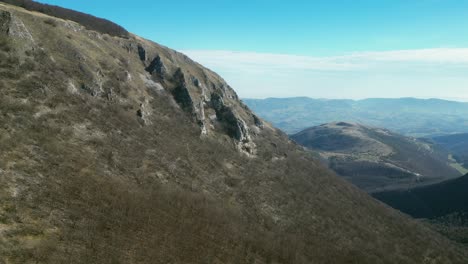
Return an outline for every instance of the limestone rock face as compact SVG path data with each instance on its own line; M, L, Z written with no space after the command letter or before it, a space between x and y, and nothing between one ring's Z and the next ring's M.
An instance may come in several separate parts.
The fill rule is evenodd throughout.
M152 60L150 64L146 69L150 74L155 75L161 79L164 79L165 75L165 74L167 70L159 55L157 57Z
M187 85L185 78L185 76L181 69L179 68L174 75L174 79L177 86L175 88L172 92L173 96L176 101L181 107L183 110L191 114L193 114L195 110L195 106L189 91Z
M146 83L157 83L172 96L175 102L199 127L201 136L214 135L217 133L223 133L229 136L233 140L234 144L239 151L250 156L254 156L256 151L254 140L254 136L249 129L250 126L255 126L262 127L261 120L253 115L248 108L243 107L233 89L228 85L216 74L206 69L197 67L187 67L187 65L193 66L194 62L184 55L175 52L159 51L151 50L151 44L139 42L137 43L127 43L123 44L129 51L136 54L145 67L145 71L150 75L151 80L146 80ZM214 116L217 118L205 118Z
M147 60L146 54L146 50L140 45L138 45L137 50L138 48L138 53L141 61L143 61L143 62Z
M245 122L231 107L227 106L222 96L218 93L214 93L211 97L211 102L216 114L217 119L222 123L225 130L227 134L233 138L238 142L237 146L239 150L247 154L251 155L255 155L255 144L252 140L249 129Z

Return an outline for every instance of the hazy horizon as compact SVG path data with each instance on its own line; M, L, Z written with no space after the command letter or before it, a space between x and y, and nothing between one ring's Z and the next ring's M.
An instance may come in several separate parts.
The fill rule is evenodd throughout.
M421 97L376 97L354 98L339 98L341 97L329 98L314 97L306 96L291 96L289 97L257 97L259 98L253 97L240 97L243 99L255 99L259 100L270 99L282 99L303 98L308 98L318 100L351 100L356 101L372 99L408 99L429 100L434 99L439 100L450 101L455 102L468 103L468 98L445 98L429 97L425 98Z

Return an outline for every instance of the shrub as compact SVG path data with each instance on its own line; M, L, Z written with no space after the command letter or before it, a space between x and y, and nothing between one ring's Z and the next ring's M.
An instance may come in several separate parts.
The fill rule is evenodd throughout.
M57 25L56 21L52 19L47 19L43 21L45 22L43 23L50 25L54 27L58 26Z

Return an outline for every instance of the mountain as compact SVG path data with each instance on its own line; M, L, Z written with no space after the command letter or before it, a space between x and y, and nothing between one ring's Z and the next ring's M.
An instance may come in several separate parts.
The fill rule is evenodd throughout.
M434 137L433 136L432 141L440 145L446 149L452 154L454 159L459 163L466 168L468 168L468 133L464 133L460 134L456 134L444 136Z
M412 98L388 99L336 100L315 99L304 97L297 98L242 99L243 101L259 115L287 133L292 134L312 126L316 126L326 123L341 121L360 123L378 127L383 127L407 136L421 137L426 136L433 136L468 132L468 103L457 102L435 99L429 99L425 100Z
M234 91L221 77L180 53L134 35L104 34L91 23L85 27L72 19L65 19L0 3L0 263L354 263L464 263L468 256L466 249L407 216L380 203L326 169L309 154L290 141L286 135L260 119L241 102Z
M366 126L360 124L343 122L337 122L309 128L291 136L294 141L306 147L319 153L331 169L357 186L369 192L374 192L384 189L407 188L411 186L423 185L456 177L462 175L449 165L449 154L436 146L417 139L403 136L385 129Z

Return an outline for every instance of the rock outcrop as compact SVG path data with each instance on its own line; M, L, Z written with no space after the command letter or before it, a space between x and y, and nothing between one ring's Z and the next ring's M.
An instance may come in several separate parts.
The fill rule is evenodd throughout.
M140 45L137 46L138 51L138 55L139 55L141 61L145 62L147 59L146 54L146 50Z
M200 134L204 136L214 133L225 133L234 140L236 146L239 151L253 157L256 151L254 140L245 119L231 106L226 101L238 101L238 98L234 91L222 80L209 71L193 72L189 69L180 68L178 63L167 63L163 62L173 62L178 54L171 54L167 57L163 58L164 54L159 53L151 54L141 43L135 48L131 48L139 57L145 66L145 70L151 75L151 83L160 83L172 96L181 109L189 115L200 128ZM253 115L245 115L253 120L255 126L262 127L261 120ZM184 62L191 61L187 56L181 55ZM147 65L146 57L154 57ZM215 115L216 119L207 119L206 115L211 116ZM216 131L216 127L220 127L220 131Z
M247 154L251 155L255 155L256 149L248 128L245 121L237 115L233 109L225 104L223 97L218 93L213 93L211 96L211 104L215 111L217 119L222 123L224 129L228 135L238 141L237 146L239 150Z
M165 75L167 70L159 55L152 60L150 64L146 69L150 74L162 80L164 79ZM141 54L140 57L141 59Z

